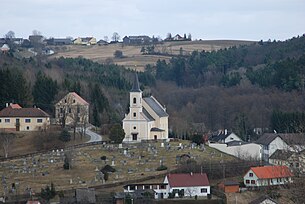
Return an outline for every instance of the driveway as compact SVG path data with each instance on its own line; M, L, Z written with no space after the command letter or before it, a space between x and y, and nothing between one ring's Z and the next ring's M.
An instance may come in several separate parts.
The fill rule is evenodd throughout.
M86 130L86 134L90 136L90 140L85 143L99 142L102 141L102 136L92 131L88 128Z

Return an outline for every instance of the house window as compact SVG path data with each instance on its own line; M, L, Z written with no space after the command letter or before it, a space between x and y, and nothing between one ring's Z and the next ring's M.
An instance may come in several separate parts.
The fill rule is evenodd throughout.
M31 121L31 119L25 119L25 123L30 123Z
M249 177L253 177L253 173L249 173Z
M5 119L5 123L10 123L10 119Z
M160 189L166 189L166 186L164 185L160 185Z
M75 99L73 99L73 103L75 103Z
M136 98L133 98L133 103L136 104Z
M201 188L201 193L207 193L207 188Z
M133 185L131 185L130 188L130 190L135 190L135 186Z
M63 108L60 108L60 113L63 113Z
M255 180L251 180L251 184L255 184Z
M290 163L290 167L293 167L293 163Z
M136 117L136 113L134 111L133 116L134 117Z
M2 122L0 118L0 124Z
M250 180L246 180L246 184L249 184L250 182Z
M67 103L67 100L65 98L65 103Z
M150 186L149 185L145 185L144 188L145 189L150 189Z
M71 113L71 108L69 108L69 113Z
M298 168L300 166L299 163L296 163L296 167Z
M37 123L42 123L43 121L43 119L37 119Z

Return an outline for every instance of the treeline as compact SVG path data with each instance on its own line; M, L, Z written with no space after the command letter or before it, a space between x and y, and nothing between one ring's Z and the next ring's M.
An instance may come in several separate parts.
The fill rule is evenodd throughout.
M104 123L115 123L121 121L122 111L117 110L110 105L110 101L114 100L112 94L117 92L127 94L131 86L132 73L116 65L102 65L80 57L75 59L69 58L62 58L49 60L36 58L25 59L19 60L10 55L0 55L0 109L4 108L6 103L17 103L24 107L29 107L36 106L41 108L50 114L54 114L54 104L62 97L69 92L73 91L77 93L87 100L90 104L91 123L98 126Z
M147 71L158 79L168 81L173 81L180 87L192 87L194 88L206 85L221 85L227 87L235 86L241 83L242 76L239 72L239 68L250 68L246 77L253 81L253 76L251 79L251 67L252 69L259 65L266 64L276 70L279 65L281 70L275 72L280 73L285 67L289 66L290 70L294 69L294 73L300 73L293 67L297 64L290 63L293 57L296 60L304 54L305 46L305 37L298 37L284 42L260 42L247 46L234 47L217 51L208 52L202 51L201 52L195 51L188 57L180 56L172 58L169 63L160 60L157 62L155 71L148 67ZM304 70L304 66L303 62L300 62L296 65L300 65L296 69ZM275 81L282 81L282 76L280 75L274 75ZM286 89L285 85L276 87ZM287 85L291 88L295 89L296 87L291 85ZM281 63L280 60L284 60L288 60ZM261 74L269 74L268 72L264 72Z
M272 113L271 120L271 128L279 133L303 133L305 130L305 112L287 112L279 111L275 111Z

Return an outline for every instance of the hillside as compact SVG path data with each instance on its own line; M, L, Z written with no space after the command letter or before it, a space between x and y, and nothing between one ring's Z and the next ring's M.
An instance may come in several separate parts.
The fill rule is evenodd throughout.
M158 60L164 60L169 61L173 55L177 55L181 54L181 47L182 49L182 55L189 55L193 51L203 51L201 50L210 51L216 51L222 49L240 45L248 45L254 43L250 41L228 40L209 40L205 41L191 41L171 42L167 42L160 44L155 45L155 52L162 53L165 55L142 55L141 50L142 46L125 46L121 43L116 44L112 44L97 46L84 46L72 45L65 47L55 47L56 52L57 53L50 58L64 57L68 57L75 58L80 56L97 62L102 63L112 62L116 64L125 66L127 68L135 69L142 72L147 64L155 65ZM120 59L116 59L113 54L117 50L122 50L124 57Z

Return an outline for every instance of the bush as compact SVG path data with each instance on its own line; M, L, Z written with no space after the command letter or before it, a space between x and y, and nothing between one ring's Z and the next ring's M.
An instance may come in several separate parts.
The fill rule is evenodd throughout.
M59 141L60 140L64 142L69 142L71 140L71 136L69 132L65 129L60 133L59 137Z
M116 50L114 53L114 57L117 58L123 58L123 52L120 50Z
M167 170L167 167L163 165L159 166L156 170L156 171L160 171Z
M107 171L107 173L110 172L114 172L117 170L115 169L109 165L105 165L101 170L102 173L103 171L104 175Z

